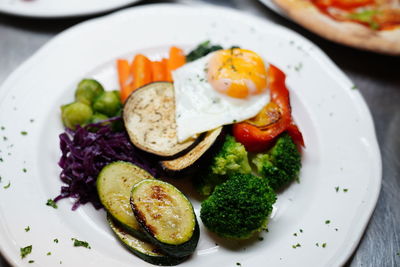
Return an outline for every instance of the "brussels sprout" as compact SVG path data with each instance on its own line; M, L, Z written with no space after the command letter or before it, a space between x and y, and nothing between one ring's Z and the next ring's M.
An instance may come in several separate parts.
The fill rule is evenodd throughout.
M119 90L113 90L112 93L113 91L118 98L119 99L121 99L120 92Z
M106 91L97 98L96 99L93 104L93 109L98 112L106 115L111 117L116 115L116 113L120 110L122 105L119 98L118 97L113 91Z
M93 112L90 106L86 104L79 102L73 102L73 103L65 105L61 107L62 115L62 119L64 126L69 127L67 128L75 129L77 125L83 125L90 121L91 118L93 114Z
M91 79L83 79L78 85L78 86L75 92L75 98L77 102L81 102L90 105L94 102L94 100L104 92L104 88L103 87L100 83L95 80Z
M92 116L90 120L91 123L96 123L109 119L109 117L103 114L96 112L92 115Z

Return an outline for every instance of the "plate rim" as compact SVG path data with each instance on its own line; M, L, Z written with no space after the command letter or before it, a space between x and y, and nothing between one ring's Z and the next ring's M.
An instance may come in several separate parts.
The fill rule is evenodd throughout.
M35 63L52 44L70 34L78 30L82 27L86 27L99 22L108 20L126 13L130 13L141 12L142 10L162 8L184 8L193 9L193 7L187 5L176 3L165 3L163 4L154 4L134 7L113 13L102 17L96 18L79 23L58 34L49 41L28 58L21 64L4 80L0 86L0 103L5 100L7 95L11 93L11 90L6 90L8 84L12 84L13 80L18 78L18 73L35 65ZM365 122L371 129L371 139L373 139L373 150L378 153L375 154L377 160L376 170L378 177L374 180L376 187L371 188L376 192L371 197L368 203L368 212L363 214L366 219L360 223L360 230L353 238L354 242L348 245L347 253L342 253L341 257L336 260L337 266L345 264L356 249L363 235L373 213L378 200L382 183L382 164L381 155L376 135L373 119L370 111L365 101L360 92L355 91L354 95L357 99L356 103L368 117ZM236 16L240 16L255 20L261 23L265 23L269 24L295 36L306 44L310 44L314 48L312 53L317 53L317 56L329 70L335 72L341 79L350 80L326 54L317 46L311 41L292 30L273 23L265 19L254 16L250 14L246 14L231 8L204 5L200 8L207 9L217 9L221 12L230 13ZM17 267L17 263L3 247L4 241L0 241L0 251L4 258L11 264Z
M144 0L125 0L125 2L113 6L88 9L83 10L74 12L65 12L61 10L52 13L40 11L36 12L30 12L29 9L17 10L11 6L6 4L0 4L0 14L6 14L10 15L35 19L54 19L71 18L75 18L95 15L105 13L134 4L136 4Z

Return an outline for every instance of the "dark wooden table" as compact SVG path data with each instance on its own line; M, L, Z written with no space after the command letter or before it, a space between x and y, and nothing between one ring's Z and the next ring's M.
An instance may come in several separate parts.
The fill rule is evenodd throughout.
M383 181L382 188L377 206L359 246L354 254L348 261L348 266L380 267L393 266L400 266L400 57L390 57L357 50L327 41L311 33L297 25L271 11L256 0L200 0L192 2L204 2L236 8L290 28L308 38L325 51L328 55L356 84L372 112L383 161ZM47 20L21 18L0 14L0 83L2 83L10 73L45 43L58 33L88 18ZM5 261L0 255L0 267L10 267ZM175 2L173 1L146 1L141 4L148 4L160 2Z

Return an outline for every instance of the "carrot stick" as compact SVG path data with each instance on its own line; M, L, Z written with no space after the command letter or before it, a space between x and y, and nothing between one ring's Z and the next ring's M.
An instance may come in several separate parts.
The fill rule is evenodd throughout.
M186 63L186 58L184 53L183 50L177 47L174 46L170 48L169 53L169 57L167 65L168 72L167 73L167 79L172 81L172 71L180 67Z
M153 82L160 81L167 81L167 76L166 61L153 61L152 63L151 61L152 74L152 78Z
M134 59L131 66L131 72L133 76L132 88L134 90L142 86L152 82L151 62L148 58L141 54L137 54Z
M125 86L121 88L120 93L121 102L124 103L131 93L134 91L131 85L132 84L129 84L125 85Z
M117 62L117 69L119 82L120 88L120 94L121 100L123 103L133 90L133 89L129 83L130 77L130 67L128 61L124 59L118 59Z
M168 69L168 60L167 58L163 58L162 61L163 65L164 63L165 69L165 78L166 78L165 80L169 82L172 82L172 76L169 70Z

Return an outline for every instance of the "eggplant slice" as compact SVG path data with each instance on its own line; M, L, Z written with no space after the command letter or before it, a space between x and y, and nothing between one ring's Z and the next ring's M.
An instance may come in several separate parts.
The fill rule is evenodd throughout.
M203 160L199 160L202 158L207 158L207 155L213 151L216 146L219 146L219 140L224 139L224 132L222 126L209 131L206 133L204 138L192 149L187 153L175 159L162 161L160 163L164 171L168 174L174 175L179 174L189 174L191 170L195 170L199 166L200 166Z
M200 141L200 137L192 138L180 143L178 141L176 129L174 89L173 84L168 82L156 82L144 86L134 91L129 97L124 105L123 114L123 118L125 126L131 141L135 146L145 151L159 156L172 158L184 154Z

